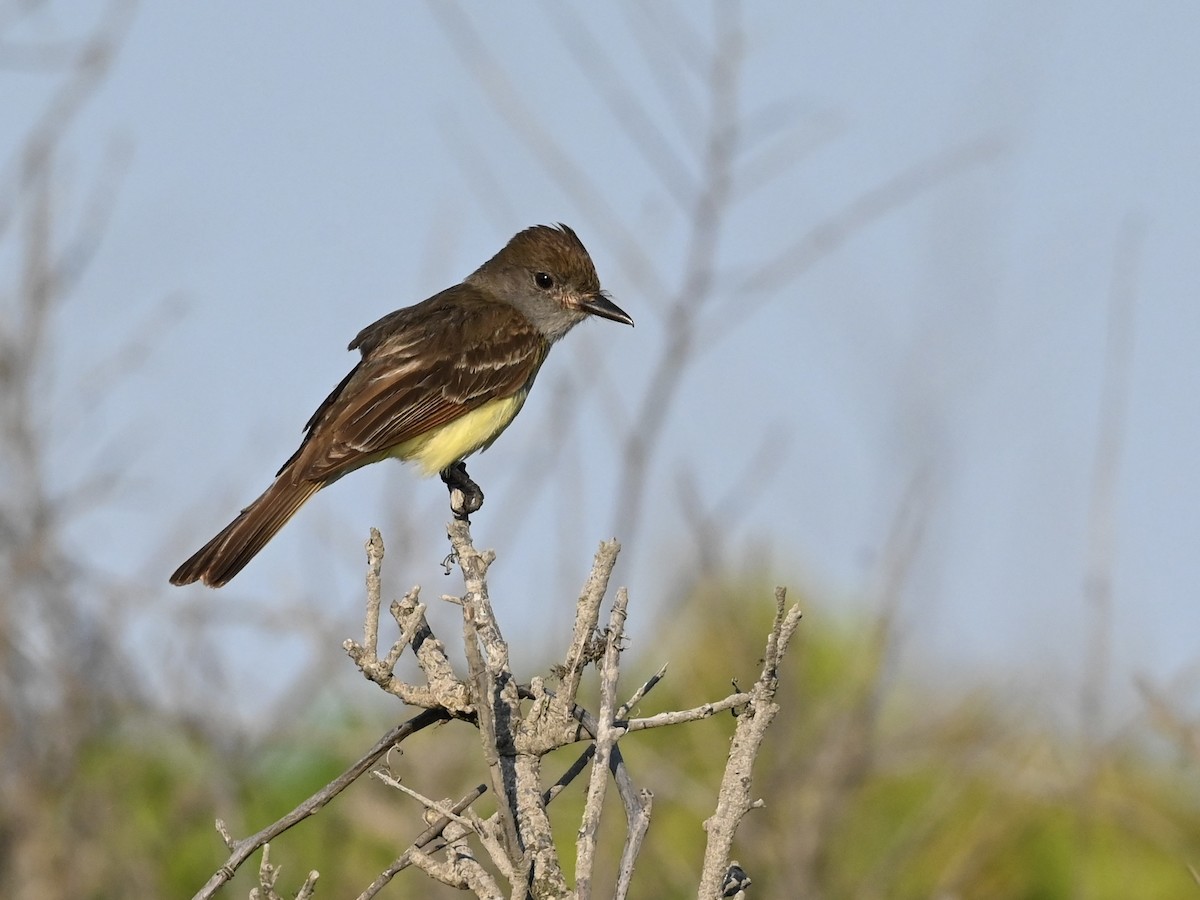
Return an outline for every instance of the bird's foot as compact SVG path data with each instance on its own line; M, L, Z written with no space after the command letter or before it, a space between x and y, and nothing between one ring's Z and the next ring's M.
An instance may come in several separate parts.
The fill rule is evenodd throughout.
M463 521L469 521L469 515L479 510L482 506L484 498L482 490L468 475L464 462L460 461L441 471L440 477L447 486L450 493L451 510L456 518Z

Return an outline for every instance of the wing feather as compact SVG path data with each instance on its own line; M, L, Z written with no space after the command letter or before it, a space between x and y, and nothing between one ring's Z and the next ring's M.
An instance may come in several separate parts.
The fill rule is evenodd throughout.
M337 477L374 460L407 441L447 423L493 399L511 396L530 386L550 347L543 335L516 309L481 297L475 289L462 284L413 307L392 313L362 331L350 347L361 349L364 357L310 418L304 442L284 468L295 463L295 477L322 481Z

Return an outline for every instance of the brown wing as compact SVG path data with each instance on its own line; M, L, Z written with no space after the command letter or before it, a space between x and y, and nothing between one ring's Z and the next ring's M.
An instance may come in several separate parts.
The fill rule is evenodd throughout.
M418 305L392 313L362 331L350 347L362 349L363 359L317 410L308 423L305 441L284 467L295 465L295 478L324 481L339 476L375 459L400 444L452 420L490 400L513 395L532 382L549 348L545 338L515 308L482 298L475 289L460 284Z

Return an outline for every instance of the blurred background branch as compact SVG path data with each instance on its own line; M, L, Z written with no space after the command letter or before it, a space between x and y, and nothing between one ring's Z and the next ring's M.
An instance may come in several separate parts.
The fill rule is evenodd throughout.
M393 570L429 585L439 577L444 494L397 467L360 472L323 495L237 583L219 594L166 590L175 558L227 517L293 448L301 422L351 362L340 350L362 324L460 279L483 249L535 221L567 220L587 242L606 286L639 323L619 338L588 330L549 366L520 421L472 470L490 496L476 533L501 556L490 577L513 604L513 656L551 664L552 638L570 628L570 610L539 599L565 595L603 528L627 545L616 576L655 607L654 642L632 641L627 664L672 667L654 699L666 708L749 679L768 625L750 601L776 582L799 584L808 624L797 637L798 669L780 684L779 752L763 752L764 809L747 818L736 855L756 879L826 896L1181 894L1200 852L1195 776L1197 457L1200 435L1189 371L1196 354L1195 110L1174 100L1196 77L1196 11L1030 8L1017 18L976 4L938 10L661 3L296 7L286 14L218 3L181 7L15 0L0 4L0 89L9 127L0 144L0 809L0 895L35 897L178 895L220 863L210 821L222 809L235 833L279 817L392 724L393 712L344 673L341 642L357 620L359 534L376 522L391 536ZM635 894L677 896L701 862L698 804L720 780L704 753L731 724L709 721L683 741L646 734L633 760L659 788ZM393 862L400 819L383 785L356 785L278 844L277 860L335 855L316 891L341 896ZM405 761L434 797L459 797L486 774L415 736ZM609 872L621 841L599 834L597 867Z

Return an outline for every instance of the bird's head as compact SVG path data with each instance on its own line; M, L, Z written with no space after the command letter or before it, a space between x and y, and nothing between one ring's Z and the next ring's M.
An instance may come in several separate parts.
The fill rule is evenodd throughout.
M550 340L557 340L576 324L589 316L597 316L633 326L633 319L615 304L602 289L590 256L574 231L560 223L557 227L539 225L528 228L515 235L502 250L467 278L468 283L517 308Z

